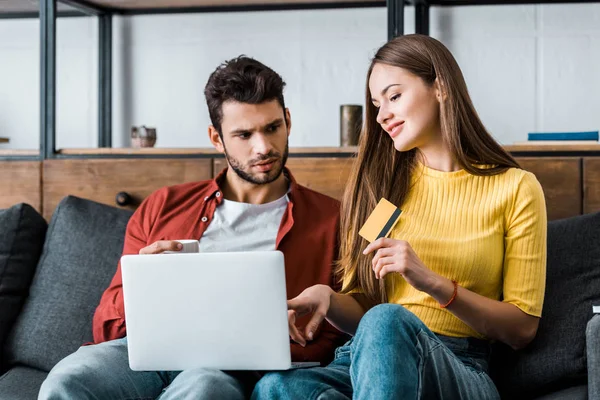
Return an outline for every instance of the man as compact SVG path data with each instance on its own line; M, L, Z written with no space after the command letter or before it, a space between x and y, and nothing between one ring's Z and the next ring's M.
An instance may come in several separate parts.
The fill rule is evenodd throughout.
M213 180L161 188L146 199L128 223L123 254L156 254L180 249L180 244L173 239L199 239L200 252L223 251L281 250L285 257L287 295L292 298L307 287L318 283L332 285L333 279L332 266L337 255L339 214L339 202L297 184L285 166L288 154L288 139L291 127L291 118L283 97L284 82L278 74L258 61L245 57L239 57L221 65L211 75L204 91L212 124L209 128L209 137L215 148L226 156L228 167ZM102 297L93 319L94 345L83 347L57 364L42 385L39 399L156 399L238 399L248 395L259 377L257 373L233 373L204 369L156 372L135 372L129 369L120 264L115 276ZM324 326L316 338L304 347L291 343L292 360L329 362L335 349L343 340L341 334L331 326ZM309 321L299 320L301 326Z

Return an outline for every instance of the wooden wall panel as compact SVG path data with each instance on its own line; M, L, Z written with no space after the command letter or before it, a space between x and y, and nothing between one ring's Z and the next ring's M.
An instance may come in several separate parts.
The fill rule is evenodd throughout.
M38 212L42 213L41 188L41 162L37 161L0 161L0 209L9 207L22 202L27 203L34 207Z
M341 200L349 174L355 158L319 157L289 157L286 166L290 170L297 182L316 191L332 197ZM219 158L215 160L214 168L215 174L219 173L227 165L225 159Z
M583 158L583 213L592 213L600 211L600 158Z
M137 203L153 191L163 186L198 180L208 179L227 165L224 158L213 159L121 159L45 160L43 166L43 213L48 220L58 202L65 196L70 194L116 206L115 195L121 191L129 193ZM590 159L585 162L586 178L585 183L586 197L584 202L582 185L583 177L581 157L529 157L518 159L523 168L534 173L543 187L546 199L549 220L567 217L600 210L600 159ZM341 199L354 158L332 157L289 157L287 165L300 184L335 198ZM7 174L0 170L0 179L10 192L18 193L17 189L8 189L8 185L24 185L30 188L36 178L21 178L13 180L6 178ZM40 178L39 163L34 162L38 167L37 175L38 188L37 203L40 210L39 182ZM27 188L26 193L36 193ZM0 199L8 199L0 194ZM134 209L135 205L126 207Z
M552 157L542 158L532 157L530 158L516 158L523 168L535 174L543 188L545 196L549 221L582 214L582 180L581 159L577 157ZM335 198L341 200L354 158L289 157L287 165L299 183ZM216 174L226 166L226 161L222 159L215 159L214 170ZM600 189L598 195L598 203L600 209Z
M582 214L582 206L583 202L582 195L582 177L581 158L577 157L546 157L542 158L530 157L525 158L517 158L517 160L523 168L535 174L544 191L548 215L548 220L561 219Z
M127 192L134 201L125 208L135 209L141 201L155 190L165 186L200 180L210 179L212 175L212 159L78 159L70 160L45 160L43 166L43 208L45 218L49 220L55 208L63 197L73 195L113 206L117 205L115 199L118 192Z

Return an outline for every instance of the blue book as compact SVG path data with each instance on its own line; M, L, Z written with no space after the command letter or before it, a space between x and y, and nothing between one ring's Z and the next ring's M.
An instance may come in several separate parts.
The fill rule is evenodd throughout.
M599 131L588 131L586 132L563 132L533 133L528 133L528 140L531 141L559 140L569 140L573 141L580 140L590 140L599 141Z

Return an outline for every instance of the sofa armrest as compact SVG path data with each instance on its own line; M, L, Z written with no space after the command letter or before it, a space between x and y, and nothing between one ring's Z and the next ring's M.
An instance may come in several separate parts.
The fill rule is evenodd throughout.
M586 329L587 360L588 376L588 399L600 399L600 314L595 314L588 323Z

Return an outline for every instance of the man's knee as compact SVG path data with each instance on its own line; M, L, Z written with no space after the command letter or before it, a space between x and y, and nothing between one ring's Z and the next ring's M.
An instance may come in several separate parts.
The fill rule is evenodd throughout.
M50 372L41 386L38 399L63 399L84 398L84 393L92 390L94 383L98 381L93 377L94 371L80 364L80 359L73 354L60 361Z
M193 369L184 371L178 376L178 380L184 379L190 386L203 389L207 391L217 389L224 386L239 386L236 379L222 371L213 369L205 369Z
M229 399L244 398L244 388L241 382L234 377L220 370L199 368L197 369L191 369L181 372L168 388L164 396L166 398L187 398L194 394L193 398L202 399Z
M61 399L86 398L100 389L99 385L106 385L111 375L120 373L119 369L128 368L126 353L126 347L122 347L120 342L115 341L113 344L109 342L98 345L81 347L78 351L66 357L54 366L40 388L39 399Z

